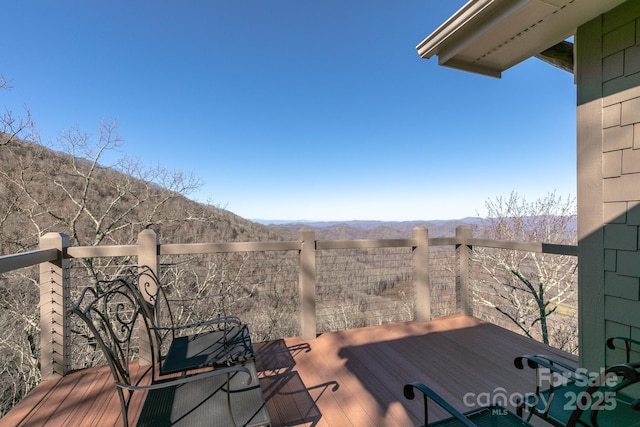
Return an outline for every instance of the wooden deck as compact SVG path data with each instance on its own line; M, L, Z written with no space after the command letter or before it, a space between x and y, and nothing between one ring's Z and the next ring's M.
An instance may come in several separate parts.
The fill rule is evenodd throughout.
M490 393L502 386L507 393L532 391L535 380L532 371L519 371L512 364L514 357L524 354L540 353L575 362L575 358L564 353L475 318L463 316L451 316L424 323L412 322L323 334L315 340L305 341L295 338L256 344L258 369L261 376L261 384L274 426L409 426L419 424L422 411L421 398L410 402L403 397L403 384L414 381L421 381L433 388L460 410L467 410L462 397L467 393ZM119 402L108 370L103 367L76 372L61 379L43 382L0 421L0 426L122 426ZM431 414L435 419L444 416L434 405L430 405Z

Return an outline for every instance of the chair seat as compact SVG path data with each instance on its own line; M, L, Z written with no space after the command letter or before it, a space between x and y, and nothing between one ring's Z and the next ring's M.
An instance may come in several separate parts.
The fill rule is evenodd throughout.
M270 419L257 375L255 366L253 362L249 362L244 365L251 373L251 383L247 385L250 376L243 372L236 372L228 375L223 374L161 389L149 391L140 415L137 426L196 426L200 425L223 426L270 426ZM230 401L231 410L229 410L227 398L227 389L232 397Z
M576 396L579 396L585 392L586 388L575 384L570 384L565 386L559 387L554 390L553 397L549 400L549 389L540 393L535 410L539 415L542 418L557 426L566 426L576 405ZM631 407L631 403L632 399L622 392L617 392L610 398L612 402L600 402L603 406L599 411L597 418L599 427L640 426L640 413ZM580 420L587 425L591 425L590 418L591 414L591 410L587 410L580 415ZM615 407L611 407L614 403L615 398Z
M574 382L565 386L555 388L552 395L549 390L541 391L539 395L528 395L528 407L533 398L536 405L533 409L539 416L555 425L566 426L572 414L573 409L567 409L567 405L571 404L572 396L576 396L585 391L587 387L581 386L577 386ZM580 416L580 420L588 422L590 412L586 411Z
M253 359L254 355L251 339L247 325L237 325L227 329L227 345L224 344L224 331L210 331L188 336L177 337L173 340L165 358L160 368L161 375L182 372L186 370L206 367L225 366L229 364L243 363Z
M597 413L597 422L599 427L615 427L619 426L634 427L640 426L640 412L636 410L631 406L635 398L623 392L618 391L615 396L615 409L610 402L607 408L607 404Z
M479 427L485 426L492 427L514 427L531 426L527 422L513 413L499 406L490 406L471 411L464 414L467 419ZM462 422L454 417L453 417L427 424L430 427L451 427L464 426Z

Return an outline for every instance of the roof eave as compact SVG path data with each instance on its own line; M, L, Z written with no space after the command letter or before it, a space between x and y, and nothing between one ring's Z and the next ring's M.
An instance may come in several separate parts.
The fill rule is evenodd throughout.
M501 78L502 71L494 68L483 66L478 64L474 64L467 61L456 61L455 59L451 59L445 63L439 63L439 65L459 70L496 78Z
M425 59L430 59L433 55L438 53L439 47L451 36L456 33L459 29L464 27L471 19L483 10L487 6L494 0L472 0L467 3L446 21L435 30L420 43L416 46L419 56Z
M471 0L421 42L416 48L421 58L428 59L437 54L440 65L498 78L503 71L558 44L575 34L577 27L623 3L627 0Z

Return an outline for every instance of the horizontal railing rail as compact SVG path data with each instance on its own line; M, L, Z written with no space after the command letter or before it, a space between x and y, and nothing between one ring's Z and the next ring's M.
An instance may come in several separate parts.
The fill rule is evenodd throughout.
M70 327L65 311L69 303L70 276L69 271L71 259L123 257L136 257L138 265L148 266L160 276L161 256L227 253L239 253L281 251L297 251L299 255L299 279L298 288L300 304L300 334L303 339L315 338L317 332L316 301L317 272L316 259L317 251L346 250L352 249L365 250L383 248L408 248L412 270L414 319L420 321L430 320L431 314L431 295L429 265L429 252L431 247L452 246L455 250L455 311L462 314L472 314L469 292L470 262L473 247L480 247L576 256L578 247L570 245L519 242L472 238L471 227L463 226L456 229L456 237L428 238L428 229L421 227L414 229L411 238L400 239L316 240L314 230L302 230L297 241L201 243L161 243L156 232L152 230L141 231L137 245L87 246L70 246L68 237L62 234L50 233L41 238L39 250L0 257L0 273L40 264L40 278L41 294L40 309L42 369L42 378L48 378L63 375L69 370L70 346L66 344ZM141 342L140 358L143 363L145 344Z
M253 252L278 251L301 250L301 243L297 241L283 241L281 242L241 242L219 243L201 243L179 244L164 244L160 245L160 255L198 254L216 253L227 252L231 253L236 252Z
M577 256L577 246L573 245L552 244L546 243L534 243L511 241L501 241L486 239L473 238L461 243L473 246L502 249L525 251L530 252L545 253L563 255Z
M50 249L42 249L21 253L6 255L0 257L0 274L15 270L32 266L42 263L52 261L58 258L59 254L58 249L52 248Z
M279 241L277 242L244 242L212 243L160 244L160 255L197 254L228 252L251 252L301 250L300 241ZM577 256L577 246L569 245L542 243L532 243L473 238L466 240L456 237L447 238L429 238L429 246L452 246L464 244L474 246L564 255ZM416 247L418 242L414 239L360 239L356 240L343 240L315 241L317 250L344 249L397 247ZM56 259L58 255L57 249L46 249L8 255L0 257L0 273L34 265ZM110 245L108 246L80 246L67 248L67 256L73 258L89 258L127 256L138 256L138 245Z
M363 239L361 240L343 240L335 241L337 240L325 241L316 241L316 249L319 250L344 249L379 248L404 247L416 247L418 244L417 240L413 239Z

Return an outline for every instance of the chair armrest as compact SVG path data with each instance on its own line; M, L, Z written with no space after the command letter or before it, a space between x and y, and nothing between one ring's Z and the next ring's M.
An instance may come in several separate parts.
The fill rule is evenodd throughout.
M590 379L588 373L584 370L579 369L563 361L544 355L525 355L514 358L514 364L517 369L524 369L525 361L530 368L535 369L539 374L540 368L544 368L549 369L550 373L558 375L568 381L582 381ZM536 393L538 393L540 385L539 382L536 386ZM554 386L554 382L551 382L550 386L550 390L553 390Z
M586 381L590 378L587 373L572 366L567 363L545 355L524 355L514 358L514 364L517 369L525 369L525 362L528 367L536 370L536 376L535 389L533 393L528 393L523 397L519 398L516 405L518 414L522 416L522 410L526 408L530 410L538 405L539 397L545 393L550 393L547 399L551 399L555 392L557 387L562 391L562 386L579 381ZM547 369L549 372L548 385L544 384L541 375L541 369ZM535 399L529 399L534 395ZM560 379L560 384L556 381Z
M419 382L414 382L405 385L403 391L405 398L411 400L415 398L414 388L418 390L423 394L424 404L424 425L427 426L428 422L427 398L430 398L454 417L463 425L469 427L476 427L476 424L467 419L463 414L454 408L434 391L425 385Z
M621 341L624 343L624 347L626 354L626 362L629 363L630 361L631 344L637 345L640 349L640 341L625 337L618 336L616 337L612 337L606 340L606 344L608 348L612 349L616 349L615 341Z
M247 374L249 378L247 384L251 384L252 380L251 372L246 367L239 365L235 366L220 368L214 370L187 376L183 376L167 379L144 386L136 385L130 385L119 382L115 382L116 386L130 391L149 390L154 390L182 384L203 379L210 377L236 372L243 372Z
M547 368L553 372L560 373L570 373L573 375L578 375L577 370L574 366L560 360L544 355L525 355L514 358L514 364L517 369L524 369L524 363L525 361L530 368L534 369L538 369L539 367L543 367Z
M616 392L624 389L632 384L636 383L640 381L640 362L635 362L633 363L627 363L615 365L606 370L605 373L613 373L623 378L621 382L615 386L611 387L610 390Z
M542 355L525 355L514 358L514 365L519 369L524 369L524 361L527 360L527 365L533 369L537 369L544 367L555 373L563 375L568 379L578 381L589 381L589 384L597 384L597 381L601 381L600 376L614 374L622 377L628 381L615 387L611 387L612 391L628 386L630 382L635 382L640 381L640 362L628 363L615 365L604 371L598 377L594 377L584 370L577 369L570 365L558 360ZM567 377L571 374L571 378Z

